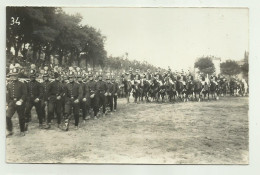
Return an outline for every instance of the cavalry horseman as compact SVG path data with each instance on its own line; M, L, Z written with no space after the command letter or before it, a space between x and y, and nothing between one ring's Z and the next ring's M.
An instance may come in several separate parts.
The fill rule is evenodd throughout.
M19 120L20 131L22 136L24 136L25 126L25 119L24 115L25 105L25 101L27 96L27 92L26 85L18 80L18 76L19 70L16 68L11 68L9 74L11 82L7 84L6 104L7 104L6 109L6 122L7 132L7 136L9 136L13 134L13 126L11 118L12 118L15 112L17 112Z
M36 110L37 115L39 120L39 127L42 128L43 118L42 109L42 105L41 103L43 95L43 90L41 85L42 84L37 81L36 80L36 71L35 69L31 69L30 74L30 80L27 84L27 97L25 109L25 116L26 122L25 126L25 130L26 132L28 127L28 123L31 119L29 118L31 111L32 107L34 106Z
M57 117L58 128L60 128L61 121L62 103L62 96L64 95L64 91L62 83L60 81L60 74L56 72L54 72L54 76L55 80L49 84L48 88L47 88L48 106L48 110L47 125L45 129L50 129L51 127L51 122L54 117L54 111Z
M75 121L75 129L78 129L79 119L79 108L80 108L79 104L82 99L83 95L83 91L81 86L77 83L76 83L74 79L75 77L74 73L71 71L68 76L69 80L69 81L68 85L67 83L64 90L65 94L65 117L64 115L65 121L65 130L68 131L69 129L69 124L72 112L73 110L73 113Z

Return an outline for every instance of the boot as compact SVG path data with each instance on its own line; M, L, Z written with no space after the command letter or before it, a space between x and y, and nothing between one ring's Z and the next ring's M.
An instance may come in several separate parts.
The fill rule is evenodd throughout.
M28 132L28 123L25 123L24 131L27 132Z
M7 131L6 137L12 136L13 135L13 131Z
M26 133L22 132L20 134L21 137L25 136L25 134Z
M68 131L69 129L69 120L67 118L65 121L65 131Z

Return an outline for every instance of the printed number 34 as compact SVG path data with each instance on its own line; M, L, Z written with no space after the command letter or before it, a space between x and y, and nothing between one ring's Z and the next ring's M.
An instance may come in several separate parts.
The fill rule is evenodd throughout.
M19 17L13 18L15 17L11 17L11 24L9 25L14 25L15 24L20 25Z

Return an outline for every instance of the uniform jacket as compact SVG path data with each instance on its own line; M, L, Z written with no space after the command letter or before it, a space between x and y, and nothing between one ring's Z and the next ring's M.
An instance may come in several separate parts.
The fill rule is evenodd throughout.
M39 81L34 80L33 81L29 81L27 84L27 96L28 100L35 100L37 98L42 99L43 97L43 89L41 83L37 82Z
M111 96L113 96L115 92L115 87L113 83L107 83L107 91L105 92L110 93L111 93Z
M56 96L62 96L64 92L63 84L59 81L55 80L56 81L51 82L48 87L47 94L48 98Z
M42 99L45 101L49 100L48 99L48 88L51 82L49 80L47 81L42 82L41 86L42 84L42 91L43 95Z
M79 84L75 82L71 83L66 84L65 89L65 94L66 100L72 99L73 100L77 100L75 99L82 100L83 94L82 86Z
M90 97L90 95L98 93L97 92L96 82L93 80L91 81L90 79L86 84L85 88L86 94L85 92L85 97L88 98Z
M114 93L119 93L119 86L117 82L115 82L113 83L114 87Z
M27 94L27 88L25 84L17 80L18 81L11 81L11 82L7 84L7 88L6 101L8 103L12 100L17 100L17 101L21 99L24 101L26 100Z
M98 93L105 93L107 91L107 87L106 82L102 81L97 81L96 84L96 88Z

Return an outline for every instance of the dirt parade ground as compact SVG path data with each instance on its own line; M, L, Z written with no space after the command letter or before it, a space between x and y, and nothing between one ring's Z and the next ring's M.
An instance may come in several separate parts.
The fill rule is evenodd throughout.
M248 97L221 97L219 101L177 103L173 104L165 103L146 103L136 104L131 101L128 105L125 99L119 99L118 111L97 120L88 120L84 125L82 121L78 130L75 130L72 126L70 131L66 132L59 129L54 125L50 130L39 129L36 115L33 109L32 121L29 126L29 133L22 137L19 134L19 129L17 115L13 116L14 128L14 135L10 137L6 138L6 161L20 163L97 163L166 164L248 164L249 133L248 126Z

